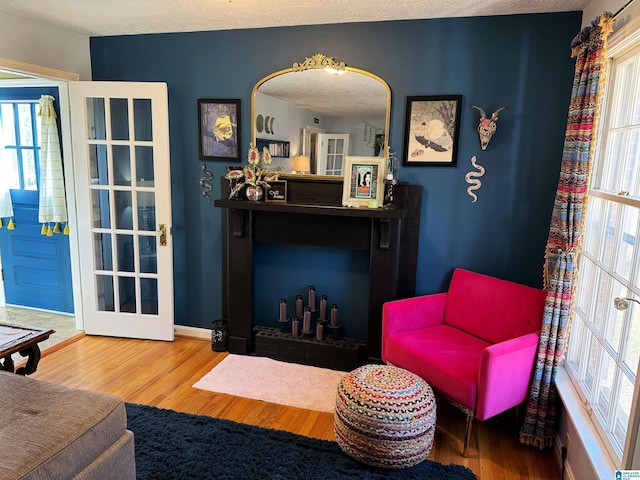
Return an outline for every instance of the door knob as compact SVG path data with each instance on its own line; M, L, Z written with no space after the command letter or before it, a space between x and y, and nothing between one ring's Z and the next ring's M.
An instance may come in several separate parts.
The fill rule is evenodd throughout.
M640 304L640 303L637 299L625 297L617 297L615 298L614 299L614 307L618 310L624 310L628 309L630 305L629 301L637 302L636 303Z
M166 225L164 224L159 224L159 231L160 235L159 242L160 246L166 246Z

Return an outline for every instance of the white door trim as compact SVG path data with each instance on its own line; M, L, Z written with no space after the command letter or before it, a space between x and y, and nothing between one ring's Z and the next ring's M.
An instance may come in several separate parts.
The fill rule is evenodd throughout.
M75 184L74 166L71 137L71 126L69 104L68 81L80 80L79 74L21 62L0 57L0 69L43 78L37 82L41 85L53 85L58 87L60 97L59 102L62 144L64 154L63 165L65 175L67 206L70 229L69 237L71 269L74 303L74 316L77 330L84 330L84 320L82 306L82 297L77 219ZM0 277L0 287L4 301L4 283ZM33 85L34 80L25 80L24 83ZM17 86L17 81L12 81L12 86Z
M80 75L77 73L69 72L52 68L27 63L0 57L0 69L48 79L56 81L75 81L80 79Z

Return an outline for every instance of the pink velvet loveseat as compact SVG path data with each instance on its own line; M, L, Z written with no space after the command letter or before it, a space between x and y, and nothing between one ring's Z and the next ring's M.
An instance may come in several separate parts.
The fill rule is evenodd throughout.
M388 302L383 305L382 336L382 358L385 362L408 370L422 377L437 391L462 408L467 414L463 455L467 455L473 417L483 421L524 402L527 397L537 349L546 293L542 290L461 269L455 269L448 292Z

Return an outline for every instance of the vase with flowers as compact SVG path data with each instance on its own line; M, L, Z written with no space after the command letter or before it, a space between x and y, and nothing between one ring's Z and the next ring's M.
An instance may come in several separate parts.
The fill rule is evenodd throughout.
M280 168L271 168L271 156L267 147L263 148L262 152L256 147L251 144L248 153L247 165L241 169L233 170L229 171L225 176L231 183L231 188L229 198L236 198L243 187L246 187L245 194L248 200L253 201L258 201L262 199L264 193L262 187L269 187L269 181L274 181L278 179Z

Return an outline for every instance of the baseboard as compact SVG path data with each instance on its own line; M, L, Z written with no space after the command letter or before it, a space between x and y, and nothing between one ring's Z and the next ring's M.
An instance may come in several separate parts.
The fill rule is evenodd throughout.
M174 334L178 335L197 338L211 339L211 329L178 325L174 325Z
M554 443L554 450L557 461L559 466L559 469L562 473L562 449L563 445L559 435L556 436ZM570 464L567 459L565 463L565 476L563 480L576 480L576 479L572 472Z

